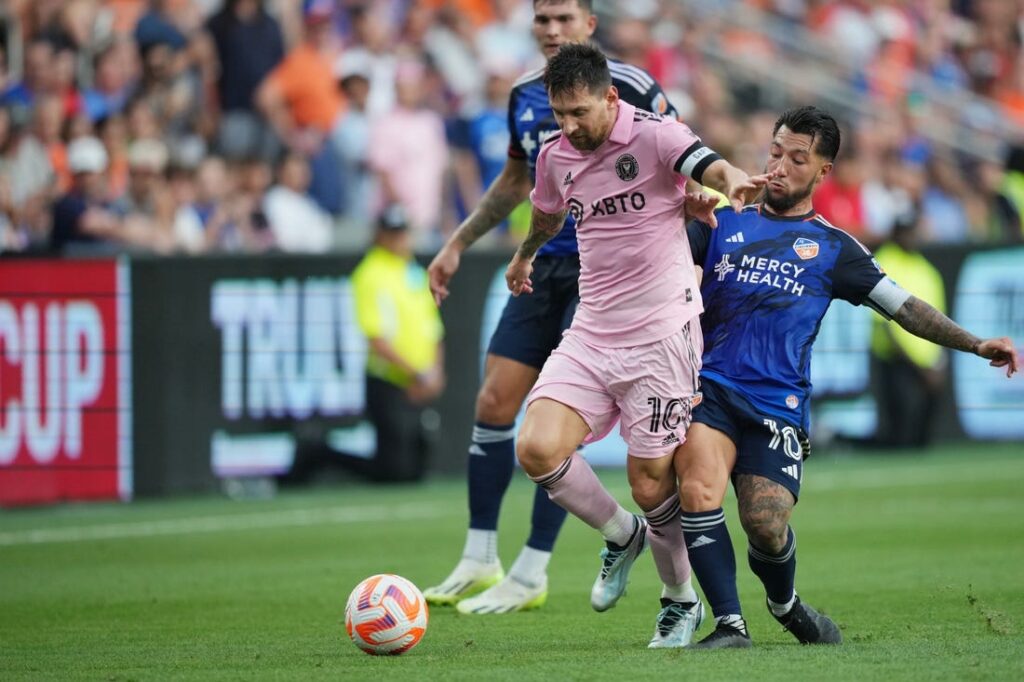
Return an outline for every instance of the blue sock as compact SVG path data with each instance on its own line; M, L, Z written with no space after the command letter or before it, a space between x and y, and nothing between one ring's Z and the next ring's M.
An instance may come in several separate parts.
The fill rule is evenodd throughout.
M795 546L795 535L791 527L788 530L787 542L780 554L774 555L756 548L752 543L748 547L748 556L749 564L753 572L759 577L765 588L768 599L777 604L787 604L793 597L796 565Z
M682 528L692 569L716 618L732 614L741 615L741 611L736 583L736 561L723 510L720 508L704 512L682 512Z
M497 530L501 502L512 478L515 463L514 424L496 426L477 422L473 430L472 444L469 450L468 475L470 520L470 528L482 530Z
M537 485L534 497L531 532L526 544L530 547L539 551L552 552L559 532L567 515L567 511L552 501L543 487Z

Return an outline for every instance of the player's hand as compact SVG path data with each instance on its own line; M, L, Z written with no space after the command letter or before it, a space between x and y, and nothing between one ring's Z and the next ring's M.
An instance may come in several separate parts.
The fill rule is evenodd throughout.
M506 281L508 288L513 296L518 296L523 293L533 293L531 276L532 272L532 259L522 259L517 251L510 263L506 271Z
M684 220L688 221L692 219L697 219L707 224L713 228L717 227L717 219L715 215L714 210L718 203L718 198L712 196L702 191L696 191L694 192L686 192L684 200Z
M738 213L741 211L744 206L755 202L766 185L778 174L774 172L750 176L743 182L737 184L732 187L727 197L733 209Z
M983 340L976 349L976 355L990 360L990 365L994 367L1007 367L1006 374L1010 378L1018 369L1019 361L1012 340L1006 337Z
M457 247L447 243L434 257L427 269L430 289L438 307L449 294L448 285L451 279L459 268L461 255Z

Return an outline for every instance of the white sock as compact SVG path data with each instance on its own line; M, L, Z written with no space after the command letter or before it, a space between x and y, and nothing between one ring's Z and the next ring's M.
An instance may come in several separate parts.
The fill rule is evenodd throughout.
M486 564L492 564L498 562L497 539L497 530L484 530L469 528L463 553L463 558L468 558Z
M728 614L720 617L716 617L716 623L725 624L741 631L742 633L747 634L747 630L745 621L740 614Z
M635 528L635 518L633 514L619 506L614 515L606 524L602 526L599 530L606 540L618 545L625 545L631 538Z
M545 580L547 567L551 556L551 552L538 550L525 545L509 571L509 576L514 578L519 582L530 587L539 587Z
M789 601L785 603L778 603L772 602L769 598L767 601L770 609L773 615L780 617L788 613L793 607L796 600L796 594L794 590L793 595Z
M692 585L692 581L688 580L680 585L668 586L670 585L663 585L662 594L662 598L668 598L675 602L688 603L696 603L699 599Z

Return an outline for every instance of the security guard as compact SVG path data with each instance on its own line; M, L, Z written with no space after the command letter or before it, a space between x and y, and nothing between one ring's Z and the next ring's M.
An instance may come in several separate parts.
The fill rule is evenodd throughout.
M420 480L425 473L428 453L422 422L423 407L438 396L445 387L443 355L443 325L429 289L426 272L413 258L411 237L405 215L398 205L387 207L378 219L374 243L355 270L352 277L358 322L368 341L369 351L366 372L366 392L367 412L377 432L377 453L370 466L370 474L375 480L396 482Z

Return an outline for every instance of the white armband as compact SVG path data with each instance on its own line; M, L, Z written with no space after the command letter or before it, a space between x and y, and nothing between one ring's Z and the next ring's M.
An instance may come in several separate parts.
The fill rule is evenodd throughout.
M879 281L868 295L866 303L889 319L893 317L903 304L910 298L911 294L886 275Z

